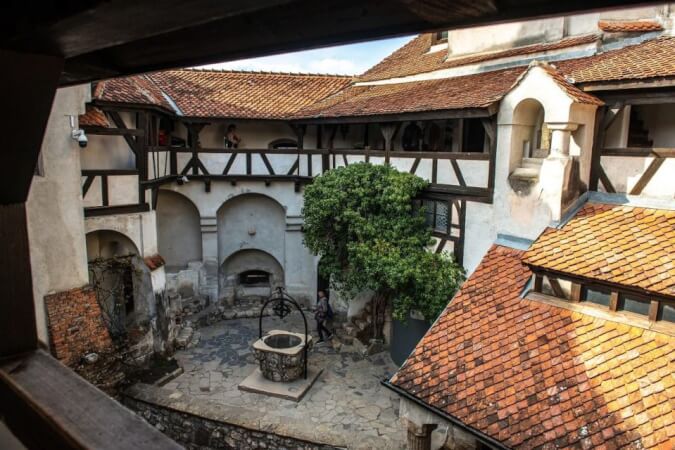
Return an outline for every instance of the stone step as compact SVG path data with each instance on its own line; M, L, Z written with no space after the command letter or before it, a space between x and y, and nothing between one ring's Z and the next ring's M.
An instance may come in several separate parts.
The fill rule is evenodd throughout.
M543 163L544 159L542 158L523 158L521 163L520 166L524 168L540 168Z
M357 319L354 321L354 325L361 331L365 330L367 328L368 324L368 322L364 320L358 319Z
M358 332L358 328L351 324L344 324L342 328L347 336L351 337L355 337L356 336Z
M339 340L342 344L349 345L351 345L354 339L354 336L352 336L346 333L347 332L343 329L336 329L334 334L335 338L335 339Z
M538 179L540 170L537 168L532 168L520 167L515 169L509 178L513 178L527 180L534 180Z
M176 338L175 342L177 349L185 349L190 343L192 339L194 333L194 329L189 326L184 326L181 330Z

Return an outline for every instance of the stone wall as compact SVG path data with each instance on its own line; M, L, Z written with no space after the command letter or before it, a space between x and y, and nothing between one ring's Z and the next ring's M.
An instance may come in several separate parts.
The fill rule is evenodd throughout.
M187 448L203 450L228 449L246 450L253 449L324 450L343 449L333 445L321 444L283 434L284 424L268 428L264 431L255 429L259 421L254 411L247 411L237 407L227 407L206 401L193 401L183 398L172 398L162 393L163 389L147 385L135 385L126 392L123 400L124 404L162 432Z
M92 352L108 352L112 347L112 341L109 333L103 321L100 307L97 301L95 291L89 286L44 296L50 341L53 354L65 364L71 366L78 363L85 354Z

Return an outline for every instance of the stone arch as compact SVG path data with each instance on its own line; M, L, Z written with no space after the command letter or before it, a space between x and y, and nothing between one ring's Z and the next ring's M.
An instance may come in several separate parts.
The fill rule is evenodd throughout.
M92 261L97 258L101 258L105 259L129 255L140 255L139 249L130 237L118 231L106 229L99 229L86 233L87 260Z
M226 280L226 276L231 276L233 271L223 272L223 265L227 259L236 253L245 250L254 250L267 254L275 260L281 268L282 274L285 266L286 210L278 201L266 195L255 193L244 193L229 199L221 205L216 214L217 224L218 257L219 271L219 299L233 300L233 295L230 289L225 290L225 286L231 285L232 280ZM242 273L240 269L237 274Z
M221 299L230 304L237 302L248 301L258 302L269 297L275 288L285 286L284 270L279 261L270 254L264 251L255 249L248 249L236 252L229 256L221 265L219 279L221 283L220 289Z
M547 128L545 122L545 118L546 112L543 104L538 100L531 98L527 98L520 101L514 109L513 114L511 147L510 164L510 171L521 165L524 158L545 158L548 154L550 146L550 133Z
M96 291L97 299L102 310L104 320L113 337L130 333L135 329L146 329L155 313L154 296L150 271L144 262L138 248L131 238L120 232L107 229L99 229L86 233L87 257L89 264L89 281Z
M158 250L166 262L167 270L173 270L186 267L190 261L202 261L202 240L199 210L191 200L183 194L170 190L160 189L158 193L157 208L156 206Z

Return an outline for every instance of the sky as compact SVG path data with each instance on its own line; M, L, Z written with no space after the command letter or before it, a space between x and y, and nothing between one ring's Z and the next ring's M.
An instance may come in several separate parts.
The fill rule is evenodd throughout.
M284 72L296 72L353 75L361 74L400 47L412 39L412 36L403 37L372 41L362 43L336 46L312 50L289 53L265 57L241 60L204 66L203 68Z

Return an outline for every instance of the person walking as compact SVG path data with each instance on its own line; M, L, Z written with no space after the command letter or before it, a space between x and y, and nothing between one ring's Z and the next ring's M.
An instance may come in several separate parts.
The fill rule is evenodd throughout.
M326 327L326 323L330 318L332 310L331 309L328 298L323 290L318 290L318 297L316 306L315 317L317 325L317 331L319 335L319 343L323 342L327 339L331 339L333 337L333 333ZM324 340L324 333L326 334L326 338Z

